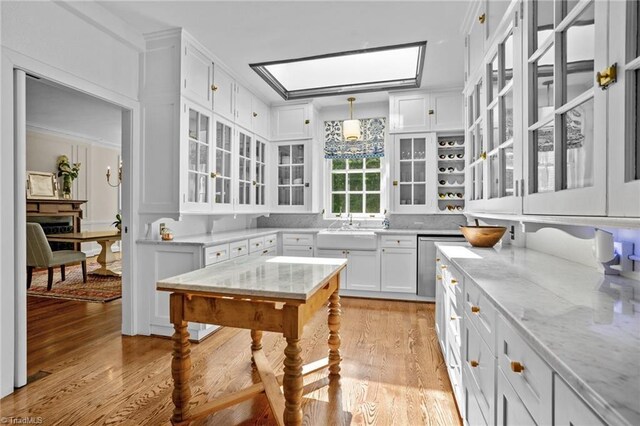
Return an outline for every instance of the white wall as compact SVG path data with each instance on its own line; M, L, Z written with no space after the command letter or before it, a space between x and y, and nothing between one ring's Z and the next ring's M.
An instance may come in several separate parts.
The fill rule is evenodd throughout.
M134 111L133 124L133 141L136 146L140 139L138 94L139 54L143 47L142 37L126 27L124 23L94 3L70 3L47 1L32 2L0 2L0 42L2 46L0 93L1 130L0 141L0 196L10 205L24 190L23 182L24 170L14 169L13 97L13 69L18 68L40 75L111 101ZM15 223L22 223L12 208L0 209L0 222L2 226L0 242L0 343L0 397L12 393L14 385L24 385L24 374L13 374L17 371L25 371L26 339L15 339L16 324L25 319L26 309L23 283L26 273L17 267L25 261L25 253L16 253L14 249L16 241L23 241L25 232L22 226L16 227ZM130 310L123 298L123 323ZM132 176L133 193L128 199L135 199L137 194L135 188L136 177ZM132 145L130 158L133 164L136 159L136 147Z

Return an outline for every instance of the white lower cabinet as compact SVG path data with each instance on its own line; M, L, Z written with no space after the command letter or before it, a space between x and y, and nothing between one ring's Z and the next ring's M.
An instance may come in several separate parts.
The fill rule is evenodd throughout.
M522 402L513 388L505 377L504 373L500 370L497 375L497 425L502 425L507 426L511 425L526 426L538 426L531 416L524 403ZM551 388L547 391L551 392Z
M559 426L580 425L599 426L605 424L591 408L551 367L527 342L519 330L498 311L489 295L467 276L463 280L463 272L455 267L438 251L436 257L436 330L446 364L453 392L465 425L498 425L503 426L554 425ZM458 279L458 284L451 284ZM461 298L464 302L458 303Z
M314 255L313 246L283 246L283 256L302 257L313 257Z
M329 258L347 258L347 268L341 274L341 287L349 290L372 291L380 291L380 278L379 255L377 250L352 250L330 249L318 249L316 252L316 257Z
M464 324L464 339L463 344L464 358L464 368L468 369L466 376L471 383L464 382L465 387L471 384L476 391L474 396L483 415L484 420L489 424L494 424L495 412L495 357L489 346L484 341L474 325L468 321L468 316L465 312Z
M553 425L558 426L586 425L593 426L599 426L605 424L558 375L554 375L554 402Z
M417 293L417 251L413 248L387 248L382 248L381 255L381 290L385 292Z

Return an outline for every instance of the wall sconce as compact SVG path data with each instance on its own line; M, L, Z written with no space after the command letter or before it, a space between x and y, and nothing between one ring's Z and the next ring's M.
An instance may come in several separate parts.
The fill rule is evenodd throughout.
M107 167L106 178L108 184L112 187L117 187L121 184L122 180L122 161L120 161L118 169L118 173L117 182L116 184L112 184L110 181L111 175L111 171L110 166Z

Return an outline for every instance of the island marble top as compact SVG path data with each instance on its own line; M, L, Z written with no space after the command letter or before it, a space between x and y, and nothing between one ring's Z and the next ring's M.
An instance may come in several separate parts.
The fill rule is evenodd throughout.
M212 265L191 272L160 280L157 284L157 290L187 293L208 293L214 295L223 295L260 298L265 300L284 301L298 301L303 303L347 265L347 259L289 257L283 256L272 257L266 256L245 257Z
M593 268L529 249L507 247L486 249L472 247L465 243L436 243L442 254L467 277L476 283L493 303L501 314L567 383L571 385L608 424L640 425L640 313L634 311L639 308L638 282L621 277L607 276Z

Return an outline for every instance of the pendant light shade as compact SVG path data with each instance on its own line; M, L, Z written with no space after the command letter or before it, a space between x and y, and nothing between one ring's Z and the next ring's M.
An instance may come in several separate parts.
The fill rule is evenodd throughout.
M353 101L355 101L355 97L349 97L348 100L350 104L350 119L343 122L343 135L345 140L350 141L356 141L361 138L360 125L360 120L353 119Z

